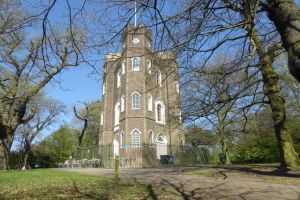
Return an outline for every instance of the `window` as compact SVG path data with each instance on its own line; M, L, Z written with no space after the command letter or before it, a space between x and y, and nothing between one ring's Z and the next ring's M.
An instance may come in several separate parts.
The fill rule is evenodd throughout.
M115 117L114 123L115 127L117 125L119 125L120 117L120 101L116 101L118 102L115 104L115 109L114 110L115 114L114 118Z
M161 104L158 104L157 107L157 121L161 121L162 120L161 115L161 111L162 107Z
M141 141L140 137L141 133L139 130L135 129L132 131L132 147L140 147L140 139Z
M123 148L124 146L124 140L125 140L124 136L124 132L122 131L120 135L120 148Z
M126 64L125 59L122 63L122 75L126 74L125 73Z
M121 100L121 112L124 112L125 108L125 97L126 96L122 95Z
M140 65L140 59L136 57L132 59L132 71L139 71Z
M103 83L102 92L103 96L105 93L105 83Z
M147 71L150 75L151 73L151 61L149 60L146 61L147 69Z
M175 83L175 89L179 94L179 84L177 80Z
M135 91L132 95L132 109L140 109L140 94L136 92Z
M153 131L150 130L149 133L148 137L148 141L149 145L153 145L154 143L153 139L154 141L154 135Z
M121 73L120 68L117 73L117 88L120 87L121 83Z
M147 97L148 101L148 110L151 111L152 111L152 106L153 108L152 103L153 105L152 99L152 95L150 94L148 94L148 99Z
M156 71L156 85L160 85L161 87L161 75L160 71Z
M164 103L160 100L156 100L155 103L155 110L156 122L163 124L165 124L165 108Z
M103 112L101 112L100 121L100 125L103 125Z

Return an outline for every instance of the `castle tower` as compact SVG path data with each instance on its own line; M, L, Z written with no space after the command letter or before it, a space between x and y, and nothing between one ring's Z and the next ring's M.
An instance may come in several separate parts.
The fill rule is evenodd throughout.
M184 141L183 128L181 121L180 100L178 76L178 66L175 54L171 52L153 52L152 47L152 33L141 23L137 28L129 24L122 34L122 53L108 54L105 59L103 81L103 111L101 115L99 142L103 146L111 144L110 157L120 156L120 159L126 160L135 160L135 166L144 165L144 153L145 148L151 148L153 159L159 159L161 155L173 154L171 146L182 145Z

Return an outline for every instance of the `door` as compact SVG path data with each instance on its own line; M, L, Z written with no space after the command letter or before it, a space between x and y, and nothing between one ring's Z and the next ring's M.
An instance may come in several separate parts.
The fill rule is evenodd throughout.
M156 140L156 147L157 159L160 159L161 154L162 155L166 155L168 154L167 147L167 141L165 137L166 136L164 136L161 134L159 134Z

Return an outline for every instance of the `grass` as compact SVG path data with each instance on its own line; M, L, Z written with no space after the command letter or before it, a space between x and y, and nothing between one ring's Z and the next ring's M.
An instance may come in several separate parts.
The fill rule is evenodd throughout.
M104 177L86 175L77 173L58 171L46 169L38 169L40 170L20 171L0 171L0 199L144 199L150 197L157 196L148 185L144 185L134 182L122 182L116 183L111 179Z

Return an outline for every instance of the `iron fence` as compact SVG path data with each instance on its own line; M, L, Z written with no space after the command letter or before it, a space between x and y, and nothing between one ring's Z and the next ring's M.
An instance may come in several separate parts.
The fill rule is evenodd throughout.
M114 151L112 143L107 145L105 145L81 148L77 154L77 160L86 161L82 163L88 163L93 160L97 160L97 165L95 166L102 167L113 168L115 156L118 155L119 159L120 167L126 168L137 167L155 167L162 164L158 158L157 151L157 145L152 145L144 144L139 147L131 147L130 145L126 145L122 148L117 151L118 152ZM208 150L204 148L198 148L190 146L168 145L167 150L167 154L174 156L174 165L197 165L210 164L211 159ZM95 165L93 163L91 166L88 164L86 165L79 165L82 167L90 167Z

